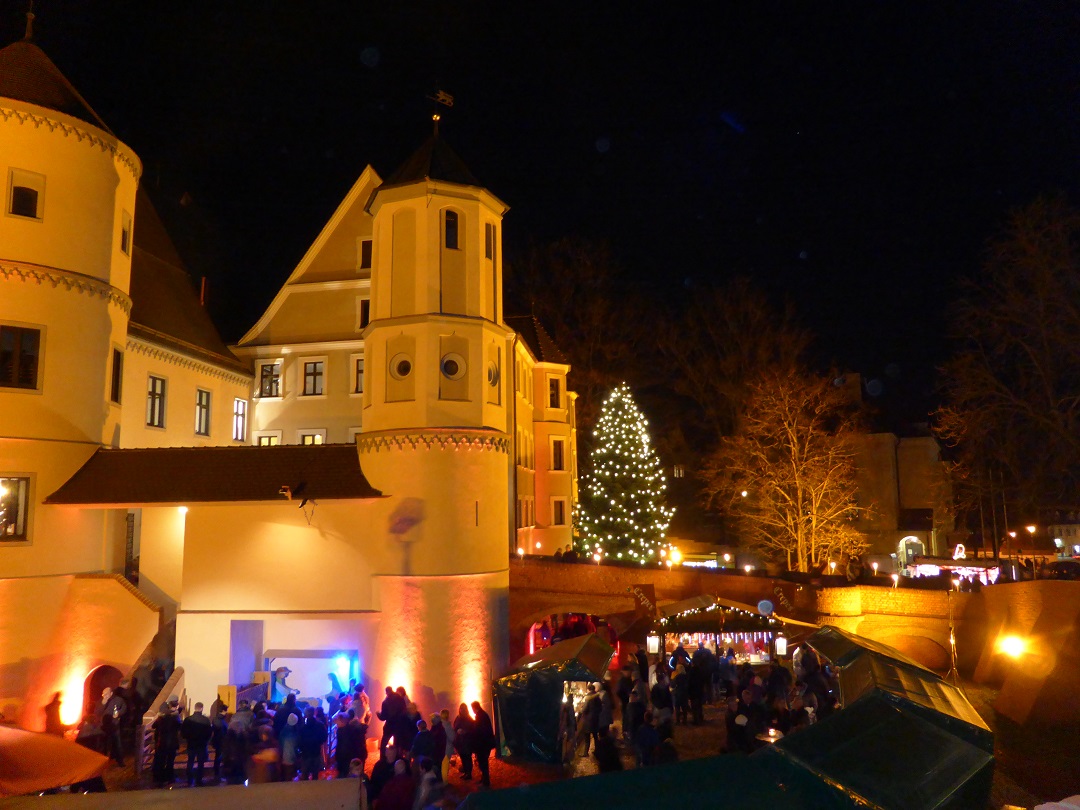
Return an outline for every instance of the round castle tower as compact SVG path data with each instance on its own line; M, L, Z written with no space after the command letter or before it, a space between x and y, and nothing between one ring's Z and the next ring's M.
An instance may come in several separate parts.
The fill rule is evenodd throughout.
M512 394L504 375L513 334L501 321L501 220L508 207L485 189L436 135L374 192L368 208L374 219L371 322L364 333L366 362L374 383L364 390L363 433L357 436L361 465L371 484L395 499L387 526L377 528L388 544L398 546L400 567L378 578L377 591L381 619L376 657L387 665L387 682L406 686L425 709L478 699L488 702L490 676L504 665L507 654L508 540L511 530L510 502Z
M2 188L0 219L0 480L6 490L0 552L5 575L86 570L113 570L113 545L101 513L71 514L40 506L40 501L63 483L98 446L117 443L120 419L120 379L131 304L129 296L133 216L141 164L132 150L118 140L38 46L27 39L0 49L0 181ZM62 536L97 536L100 541L60 552Z

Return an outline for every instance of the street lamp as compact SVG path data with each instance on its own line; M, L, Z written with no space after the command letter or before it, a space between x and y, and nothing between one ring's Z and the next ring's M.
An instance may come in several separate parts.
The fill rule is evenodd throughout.
M745 564L744 569L746 574L749 575L753 569L753 566L749 564Z
M835 574L836 565L836 561L831 561L829 562L830 572L831 574Z
M871 563L871 565L875 578L878 573L879 563L875 561Z
M891 576L893 583L893 589L897 588L899 579L899 574L895 573L894 572Z

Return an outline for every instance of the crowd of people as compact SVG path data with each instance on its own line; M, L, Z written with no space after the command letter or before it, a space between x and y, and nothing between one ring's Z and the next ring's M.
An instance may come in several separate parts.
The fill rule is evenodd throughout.
M404 688L388 688L378 710L374 711L363 684L350 684L350 690L334 690L326 696L328 707L306 705L290 692L281 703L240 700L234 712L218 698L207 711L202 703L196 703L188 714L175 696L161 704L152 725L154 748L152 779L156 787L168 787L182 780L194 788L209 783L246 784L279 781L305 781L323 778L362 778L367 801L377 810L416 810L437 805L455 762L464 781L473 778L474 761L483 786L490 786L489 759L496 742L491 718L478 701L460 705L454 717L447 708L424 719ZM378 759L367 774L368 732L375 718L383 722ZM186 750L187 767L182 774L176 766L177 756Z
M702 645L691 654L680 644L671 652L650 657L641 649L634 660L622 668L618 677L589 685L585 699L576 710L573 700L564 701L560 712L559 731L564 763L592 752L601 771L623 769L620 747L629 748L639 767L677 760L674 738L676 726L704 723L704 706L711 704L724 707L727 752L750 752L768 743L766 737L787 735L831 713L837 706L838 685L828 666L822 664L812 649L804 649L794 665L795 674L777 661L756 668L747 662L738 667L734 649L721 650Z

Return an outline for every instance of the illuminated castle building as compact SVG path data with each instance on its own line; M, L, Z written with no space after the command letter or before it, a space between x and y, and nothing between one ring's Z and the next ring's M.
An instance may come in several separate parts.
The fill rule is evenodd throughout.
M140 182L141 162L107 127L38 47L26 39L0 50L0 178L5 184L0 229L0 700L0 711L34 728L52 691L64 692L66 721L73 721L96 671L127 671L160 628L175 617L176 657L192 699L210 701L220 685L249 683L253 673L286 663L303 695L324 694L332 668L379 686L404 685L426 709L486 697L489 678L507 664L508 559L520 548L546 554L568 544L576 484L574 394L566 389L567 364L537 322L502 313L502 218L508 207L480 184L443 141L434 136L386 180L367 167L255 326L231 349L221 342ZM138 588L127 582L138 561Z

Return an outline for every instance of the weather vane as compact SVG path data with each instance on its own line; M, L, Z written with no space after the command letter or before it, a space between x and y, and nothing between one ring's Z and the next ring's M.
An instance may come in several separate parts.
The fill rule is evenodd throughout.
M437 104L441 104L451 109L454 104L454 99L452 95L442 90L437 89L434 96L430 95L426 97ZM432 118L434 129L434 134L438 137L438 127L441 116L437 107L433 107Z

